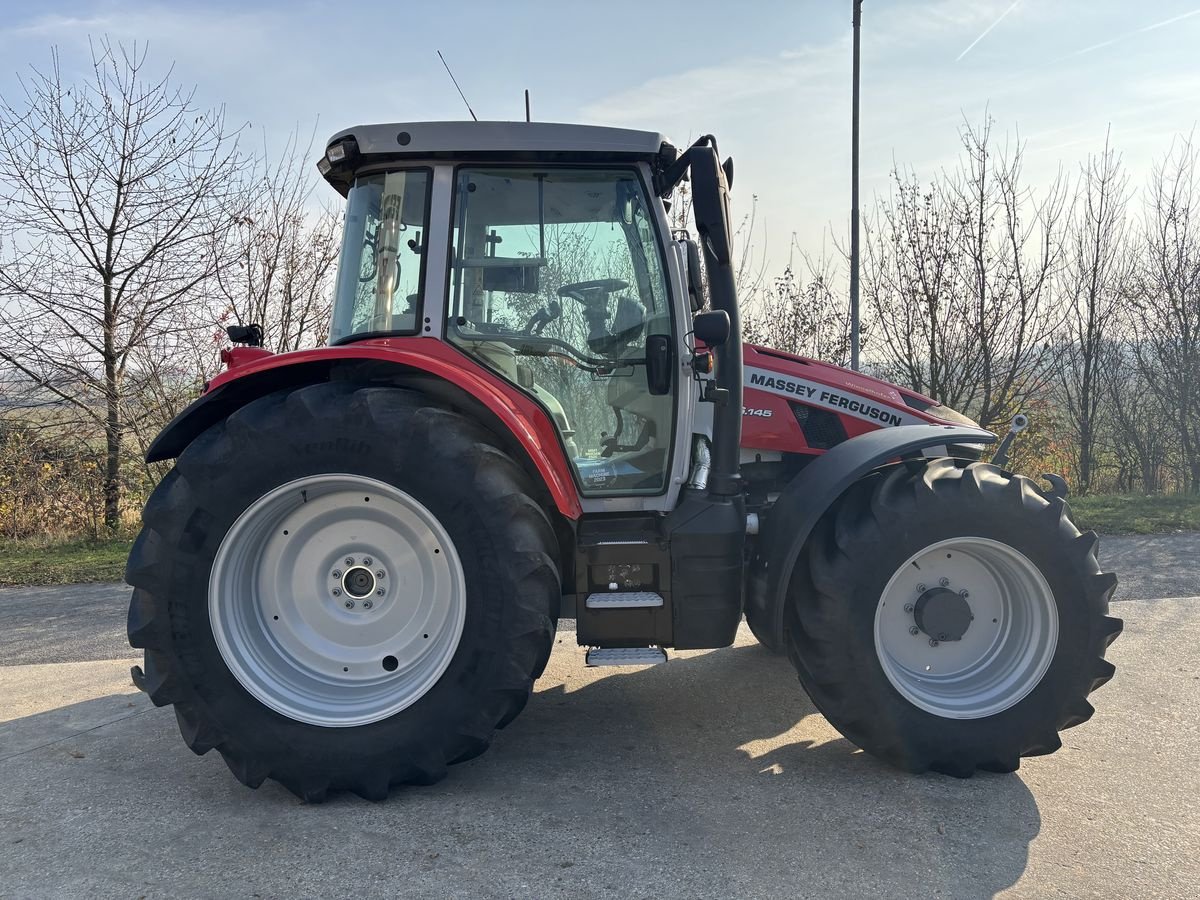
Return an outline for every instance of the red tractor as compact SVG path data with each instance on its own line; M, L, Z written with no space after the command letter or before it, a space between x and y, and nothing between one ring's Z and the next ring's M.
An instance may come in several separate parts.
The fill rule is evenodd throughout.
M348 203L329 347L272 356L255 326L231 327L227 369L155 439L147 459L176 461L149 500L127 570L130 643L146 652L133 677L158 705L173 704L184 740L199 755L216 748L239 779L252 788L272 777L310 802L338 789L380 800L396 784L437 782L453 764L479 755L525 705L551 651L559 618L572 618L589 666L664 662L667 649L728 647L744 615L761 644L787 653L818 710L859 747L911 772L1014 771L1022 757L1057 750L1060 730L1090 718L1088 694L1114 674L1103 653L1122 627L1106 610L1117 579L1098 567L1096 534L1077 531L1061 492L979 460L994 435L929 398L831 365L741 343L727 196L733 170L708 135L681 152L656 133L572 125L472 122L369 125L335 134L317 166ZM668 197L689 177L696 239L668 227Z

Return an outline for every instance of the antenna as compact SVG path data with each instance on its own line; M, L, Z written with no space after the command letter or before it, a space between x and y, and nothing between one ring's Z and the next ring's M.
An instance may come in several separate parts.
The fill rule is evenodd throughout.
M528 89L525 89L524 93L525 107L525 120L527 123L531 122L530 101L530 93Z
M437 49L437 53L454 85L467 108L473 120L477 122L478 120L450 68L441 51Z

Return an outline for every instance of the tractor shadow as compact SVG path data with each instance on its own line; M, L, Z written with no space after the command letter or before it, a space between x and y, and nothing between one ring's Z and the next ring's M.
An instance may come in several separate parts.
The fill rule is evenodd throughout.
M307 806L273 781L252 792L235 782L216 752L197 759L182 743L171 710L153 708L143 695L119 692L0 723L0 830L11 843L0 854L0 869L50 892L79 878L136 896L170 895L178 877L198 879L212 895L243 896L252 881L263 896L390 895L476 897L692 897L765 896L991 897L1020 880L1042 821L1034 798L1019 775L981 775L969 780L906 775L881 764L838 736L807 700L789 663L754 645L673 657L667 665L637 670L585 668L572 632L561 631L551 665L524 712L481 757L452 768L448 779L431 787L398 788L381 804L338 793L323 805ZM308 893L290 894L291 877L302 877ZM279 859L265 876L263 859Z
M673 868L693 867L737 892L837 894L852 886L851 894L889 896L990 896L1014 884L1026 869L1029 844L1040 830L1041 818L1035 800L1019 775L980 774L966 781L938 775L913 776L887 767L839 736L811 704L788 661L754 644L672 658L668 664L637 670L585 668L571 632L559 632L552 664L522 716L499 736L489 754L452 775L450 781L505 779L512 790L548 790L597 819L591 838L620 854L622 830L635 823ZM710 852L720 853L721 865L715 867Z

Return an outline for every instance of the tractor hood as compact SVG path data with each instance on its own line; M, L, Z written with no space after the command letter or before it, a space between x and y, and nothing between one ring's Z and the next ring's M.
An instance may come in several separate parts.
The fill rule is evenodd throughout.
M914 391L906 389L880 379L833 364L765 347L746 344L747 361L754 356L759 357L761 365L765 368L802 377L808 375L855 393L874 397L899 407L925 411L939 406L938 401ZM977 424L970 420L954 418L950 420L958 424Z
M742 447L790 452L814 452L826 450L844 440L883 427L916 424L949 424L977 426L976 422L929 397L873 377L824 362L750 344L744 346L745 364Z

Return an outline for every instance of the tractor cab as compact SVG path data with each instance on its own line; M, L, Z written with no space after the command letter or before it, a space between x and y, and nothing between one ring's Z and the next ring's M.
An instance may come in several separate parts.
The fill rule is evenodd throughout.
M692 318L700 284L694 247L672 237L662 196L675 186L663 180L679 152L659 134L619 129L536 123L421 123L409 125L356 127L333 137L319 167L327 180L347 196L346 221L331 335L334 345L418 335L450 343L544 407L555 425L585 510L672 510L691 467L695 437L711 439L712 415L698 412L700 383L693 375ZM731 416L726 428L741 425Z

